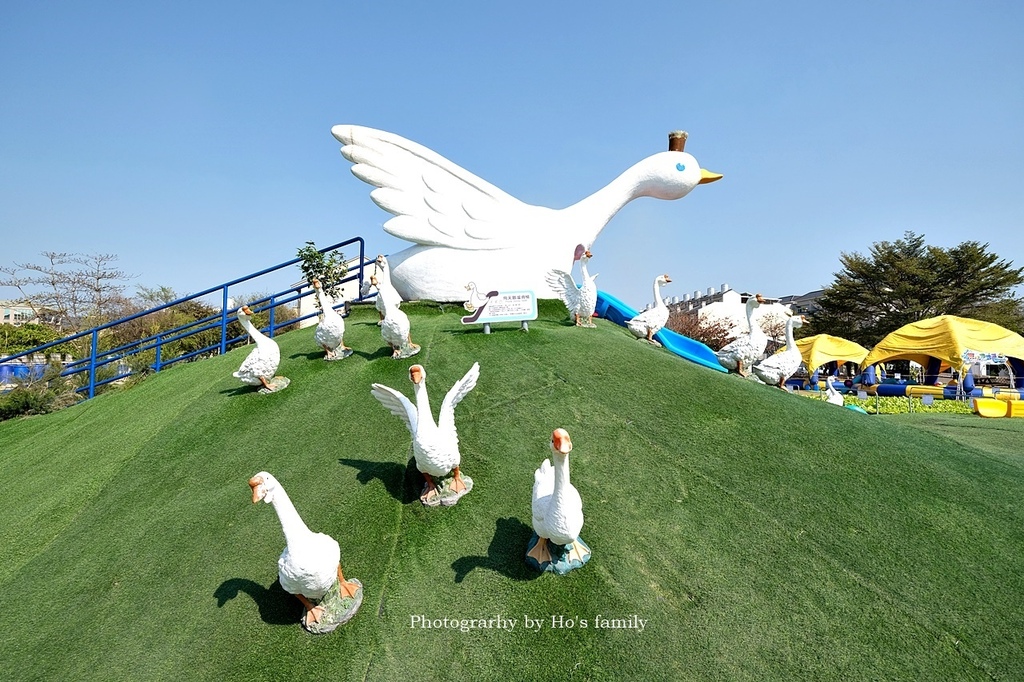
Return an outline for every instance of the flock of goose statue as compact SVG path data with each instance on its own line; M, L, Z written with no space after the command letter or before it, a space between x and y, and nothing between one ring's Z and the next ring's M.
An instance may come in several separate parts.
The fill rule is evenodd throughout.
M480 307L499 289L532 289L542 297L556 296L564 302L576 327L593 327L597 295L595 277L588 272L592 244L612 216L628 202L643 195L668 200L681 198L697 186L722 177L701 168L695 159L683 150L686 133L671 133L669 150L642 160L592 196L559 211L522 203L430 150L396 135L360 126L335 126L332 130L357 177L375 187L370 198L393 216L383 229L415 244L389 259L378 255L373 274L359 290L364 298L375 288L382 337L398 360L417 354L421 348L412 342L409 318L399 307L403 300L463 301L470 290L467 309ZM329 632L352 617L362 601L362 583L343 576L339 543L327 534L310 531L275 476L263 470L249 479L253 504L262 501L275 507L287 544L278 561L280 584L304 604L303 627L314 633ZM455 417L456 406L476 387L481 371L476 362L445 394L436 422L430 407L426 369L419 363L409 367L413 401L397 389L373 382L369 393L408 428L416 468L425 479L419 501L427 507L452 506L473 489L473 480L464 474ZM549 457L535 470L531 506L534 535L526 548L525 562L538 570L563 574L586 564L592 552L580 536L584 521L582 498L570 479L569 456L573 445L567 430L559 428L552 432ZM760 294L747 301L748 332L717 353L722 365L743 375L752 372L763 383L781 386L801 362L792 334L804 318L791 315L786 324L787 350L758 362L768 340L753 319L753 310L764 301ZM255 345L234 376L266 393L282 389L289 380L276 376L281 357L277 344L253 325L251 308L243 305L236 315ZM328 361L348 357L353 351L344 344L345 322L317 279L311 282L321 313L314 337ZM663 273L653 280L654 306L629 320L626 326L636 338L658 345L653 337L667 324L669 313L660 288L673 280ZM486 280L492 293L484 297L473 282ZM570 272L579 260L582 281L578 285ZM836 390L828 383L829 397Z

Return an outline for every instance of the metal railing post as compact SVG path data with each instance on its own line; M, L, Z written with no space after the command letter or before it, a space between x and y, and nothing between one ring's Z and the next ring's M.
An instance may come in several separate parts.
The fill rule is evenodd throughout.
M227 349L227 339L228 317L229 313L228 308L228 286L224 285L222 291L221 331L220 354L226 353Z
M89 399L95 397L96 379L96 357L98 350L98 329L93 329L91 336L91 347L89 365Z

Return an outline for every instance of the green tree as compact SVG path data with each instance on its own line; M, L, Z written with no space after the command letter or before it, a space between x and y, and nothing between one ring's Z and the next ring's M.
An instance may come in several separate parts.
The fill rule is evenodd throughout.
M336 249L326 253L317 249L313 241L307 241L305 246L297 250L297 257L301 259L299 266L306 281L311 283L313 279L318 279L324 291L334 299L338 296L340 285L347 273L347 268L343 254Z
M949 249L926 245L924 236L909 231L895 242L881 241L873 244L868 255L842 252L840 256L841 268L818 302L822 309L815 313L805 335L828 333L850 339L869 347L891 332L911 322L946 314L993 322L1019 333L1024 330L1021 300L1013 296L1013 289L1024 282L1024 268L1014 268L1012 263L989 251L988 245L969 240Z

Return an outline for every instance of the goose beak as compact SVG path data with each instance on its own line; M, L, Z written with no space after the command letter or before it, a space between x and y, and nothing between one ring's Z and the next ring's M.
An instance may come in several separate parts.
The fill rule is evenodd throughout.
M559 428L554 431L552 437L552 447L558 452L564 455L569 453L572 449L572 444L569 435L565 429Z
M423 377L423 370L422 366L418 365L414 365L409 369L410 375L410 379L414 384L418 384L422 381Z
M724 176L721 174L715 173L702 168L701 171L701 179L697 184L705 184L713 182L719 180Z
M263 482L263 478L259 476L255 476L249 480L248 483L252 490L252 501L254 504L260 501L263 495L261 489Z

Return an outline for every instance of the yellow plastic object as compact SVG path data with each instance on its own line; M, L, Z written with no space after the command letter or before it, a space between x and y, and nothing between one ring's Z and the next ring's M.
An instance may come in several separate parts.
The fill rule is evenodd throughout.
M907 387L906 393L908 396L919 397L925 395L931 395L940 398L944 396L944 386L912 385Z
M1019 400L1019 395L1015 392L999 392L994 394L995 398L1002 401L1014 401Z
M1018 401L1010 401L1005 403L1006 409L1005 416L1010 417L1024 417L1024 401L1016 400Z
M973 398L973 411L983 417L1003 417L1008 415L1009 409L1013 403L999 400L992 398ZM1020 416L1024 416L1024 408L1020 412Z

